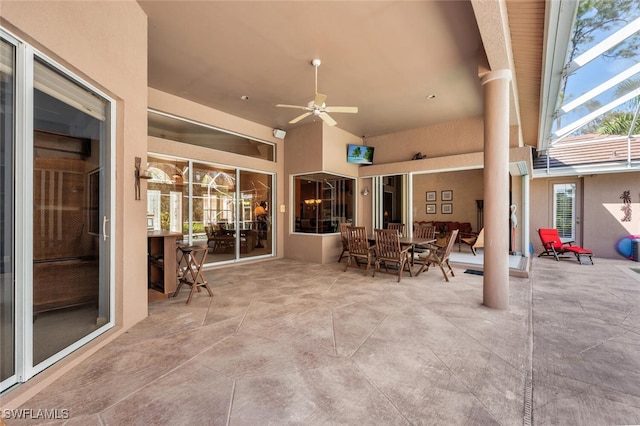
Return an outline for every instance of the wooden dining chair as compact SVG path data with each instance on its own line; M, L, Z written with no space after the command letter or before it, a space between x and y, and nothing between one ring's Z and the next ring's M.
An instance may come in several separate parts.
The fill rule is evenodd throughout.
M390 230L397 230L400 236L404 236L405 234L405 224L403 223L389 223L386 227Z
M453 246L456 241L459 230L456 229L452 231L446 246L444 248L435 246L433 249L419 255L422 265L416 274L417 277L423 270L428 270L431 264L436 264L441 270L446 281L449 282L448 274L450 273L452 277L456 275L455 274L449 262L449 257Z
M417 238L433 239L434 241L436 238L436 230L435 226L416 226L413 232L413 236ZM419 255L430 250L435 243L426 247L422 246L418 246L413 248L413 254L412 252L414 262L420 262Z
M360 267L360 260L365 261L366 265L364 275L368 275L373 259L375 246L371 246L369 243L367 232L365 227L348 226L347 229L347 240L348 250L347 261L344 269L345 273L348 267ZM352 261L356 263L352 266Z
M348 228L351 224L344 222L339 225L340 238L342 246L342 251L339 257L338 262L340 263L343 258L343 257L348 256Z
M436 231L436 230L435 226L418 226L414 228L413 236L419 238L435 239Z
M402 249L399 238L399 234L398 230L392 229L377 229L374 231L376 244L375 243L376 255L373 277L383 266L386 273L397 273L399 283L401 279L406 266L406 268L411 276L413 276L409 256L410 245ZM396 264L397 271L389 271L390 264Z

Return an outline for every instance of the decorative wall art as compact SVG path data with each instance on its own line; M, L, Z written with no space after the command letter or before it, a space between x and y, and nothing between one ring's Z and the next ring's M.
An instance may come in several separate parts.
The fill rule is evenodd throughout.
M453 204L451 203L445 203L441 204L441 213L444 214L452 214L453 212Z
M445 190L441 191L441 200L444 201L452 201L453 199L453 191L451 190Z
M436 214L437 212L437 205L435 204L426 204L426 213L429 214Z
M437 200L437 191L427 191L426 194L426 201L428 202L432 202Z

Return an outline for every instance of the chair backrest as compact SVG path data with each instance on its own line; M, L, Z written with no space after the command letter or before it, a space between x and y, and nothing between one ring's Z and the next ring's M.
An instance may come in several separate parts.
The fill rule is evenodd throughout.
M434 239L435 237L435 233L436 229L435 226L419 226L414 229L413 237L419 238Z
M376 257L384 259L399 259L401 250L399 239L399 233L397 229L375 229L376 253Z
M562 249L563 245L558 232L556 228L541 228L537 230L541 240L541 241L545 249L552 247L556 249Z
M349 226L347 229L347 241L349 253L356 255L356 254L367 255L369 251L369 244L367 232L365 227Z
M447 244L443 253L441 260L443 261L449 258L451 251L453 246L456 241L458 233L459 233L459 229L456 229L452 231Z
M344 222L339 224L339 230L343 247L348 250L348 227L351 226L349 223Z
M405 224L403 223L389 223L387 227L390 230L397 230L401 237L405 232Z

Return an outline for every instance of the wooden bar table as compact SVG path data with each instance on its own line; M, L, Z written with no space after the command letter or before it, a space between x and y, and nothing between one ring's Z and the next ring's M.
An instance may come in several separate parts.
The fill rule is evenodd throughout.
M178 232L160 231L148 231L148 288L164 294L166 296L175 292L177 285L177 258L176 254L177 246L177 241L182 240L183 234Z

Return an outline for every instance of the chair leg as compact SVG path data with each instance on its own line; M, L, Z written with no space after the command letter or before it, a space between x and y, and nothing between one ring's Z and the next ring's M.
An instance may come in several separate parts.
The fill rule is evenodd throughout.
M448 260L447 258L446 263L448 267L452 277L455 277L455 275L454 271L449 262L449 258Z
M351 262L351 256L349 255L348 254L347 258L343 272L346 272L348 267L350 266Z
M449 282L449 280L448 275L443 266L442 262L438 262L438 265L442 272L446 281Z
M398 283L400 282L404 271L404 266L405 262L402 258L399 262L398 267L398 277L397 281Z

